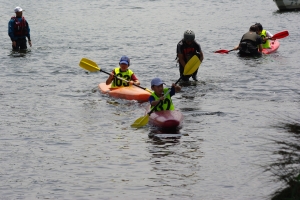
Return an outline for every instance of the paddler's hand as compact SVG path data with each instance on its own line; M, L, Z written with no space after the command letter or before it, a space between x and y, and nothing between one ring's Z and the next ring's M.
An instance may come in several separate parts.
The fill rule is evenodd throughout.
M135 83L133 81L129 81L129 85L131 86Z
M162 101L165 99L164 96L161 96L159 99Z
M112 80L114 78L114 74L112 73L111 73L109 78Z
M29 44L31 48L32 46L31 40L28 40L28 44Z
M12 41L12 46L15 47L16 47L16 41Z

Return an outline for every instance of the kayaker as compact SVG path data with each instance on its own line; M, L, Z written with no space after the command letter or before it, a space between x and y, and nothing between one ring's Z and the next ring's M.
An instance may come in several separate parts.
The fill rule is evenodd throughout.
M8 24L8 34L12 42L12 46L13 50L23 50L27 49L26 40L26 36L28 39L28 43L30 46L31 47L32 45L30 37L30 30L29 25L27 21L22 15L23 9L20 7L16 7L14 10L16 16L11 17L11 18Z
M268 31L263 29L262 25L259 23L254 24L257 26L258 30L257 29L257 34L261 36L262 40L262 48L266 49L267 48L271 48L270 39L271 38L274 36Z
M262 41L261 37L257 34L257 27L256 25L252 25L247 33L244 34L241 39L239 45L234 48L234 50L239 50L239 54L242 56L261 56L262 54Z
M197 74L198 70L196 70L193 74L188 76L184 76L183 74L185 65L194 55L198 55L199 58L201 62L203 61L204 57L201 48L200 44L196 42L195 37L195 33L191 30L186 30L183 35L183 39L177 44L177 60L179 64L179 71L183 81L189 81L189 79L192 75L192 77L194 81L198 81Z
M169 89L168 88L164 88L163 84L166 84L159 78L153 78L151 82L151 88L153 91L153 92L149 98L149 102L151 106L151 109L155 106L161 101L160 105L158 105L155 109L155 111L166 110L174 110L174 105L173 105L171 97L181 90L181 87L173 83L169 93ZM163 96L166 95L166 97Z
M110 75L106 81L106 85L112 84L111 85L111 87L126 87L134 84L136 85L140 85L140 83L139 81L132 70L128 69L128 68L130 65L130 59L126 56L122 56L119 63L119 67L116 68L112 71ZM123 81L114 77L114 75L118 76L119 77L128 81L128 82Z

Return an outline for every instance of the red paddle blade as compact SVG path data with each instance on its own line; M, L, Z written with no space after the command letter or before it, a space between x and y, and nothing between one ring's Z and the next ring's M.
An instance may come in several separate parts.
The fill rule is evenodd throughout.
M277 39L281 39L286 37L290 34L289 33L286 29L286 31L284 31L274 34L272 38L270 38L274 40Z
M228 53L230 51L226 50L222 49L222 50L215 51L214 53Z

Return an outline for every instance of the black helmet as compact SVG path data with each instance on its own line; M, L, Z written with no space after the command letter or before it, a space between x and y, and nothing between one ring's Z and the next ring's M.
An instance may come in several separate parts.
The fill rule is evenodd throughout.
M195 37L195 33L191 30L186 30L184 33L184 40L187 41L194 41Z

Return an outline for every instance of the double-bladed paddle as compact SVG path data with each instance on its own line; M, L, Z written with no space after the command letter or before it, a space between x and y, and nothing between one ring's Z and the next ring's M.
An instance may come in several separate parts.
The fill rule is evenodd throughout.
M269 39L273 40L280 39L287 37L289 34L289 33L286 29L285 31L279 32L275 34L274 34L272 38ZM234 51L235 49L230 50L220 49L222 50L218 50L213 53L222 53L220 54L229 53L230 51Z
M87 71L94 72L100 71L101 72L105 73L109 75L111 75L111 74L105 71L104 71L98 67L98 65L93 61L86 58L82 58L79 64L79 66L87 70ZM135 84L132 84L135 86L145 90L149 92L150 93L152 93L152 91L148 89ZM120 80L124 81L128 83L129 81L115 75L114 76L114 77Z
M185 64L183 75L192 75L199 67L201 63L200 59L195 55ZM146 125L147 124L149 120L149 116L153 113L156 108L162 101L161 99L159 102L159 103L154 106L146 115L135 120L135 122L130 126L134 128L139 128ZM167 93L163 96L165 97L168 95L171 90L169 89ZM181 80L182 76L176 81L175 85Z

